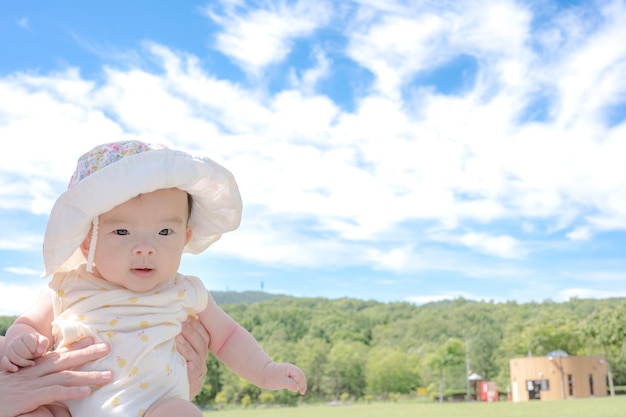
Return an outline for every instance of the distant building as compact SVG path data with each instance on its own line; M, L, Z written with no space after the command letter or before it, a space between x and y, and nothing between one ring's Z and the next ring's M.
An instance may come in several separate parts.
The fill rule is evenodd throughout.
M513 402L520 402L532 400L552 400L594 397L603 397L607 395L607 367L605 357L597 356L570 356L562 350L549 352L548 356L515 358L510 360L511 395Z

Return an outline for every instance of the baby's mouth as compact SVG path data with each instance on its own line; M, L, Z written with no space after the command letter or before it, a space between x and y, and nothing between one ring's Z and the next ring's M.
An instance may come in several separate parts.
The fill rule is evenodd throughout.
M133 268L132 271L139 277L148 277L152 275L153 268L143 267L139 267L141 268Z

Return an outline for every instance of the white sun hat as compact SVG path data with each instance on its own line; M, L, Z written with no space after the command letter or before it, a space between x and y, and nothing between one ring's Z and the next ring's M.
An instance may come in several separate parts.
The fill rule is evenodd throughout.
M191 239L183 251L195 254L200 253L220 238L222 234L236 229L240 225L242 209L241 197L235 180L231 172L207 157L196 156L160 145L149 144L137 141L125 141L99 145L79 158L76 169L69 183L68 190L59 197L53 207L48 221L43 244L43 254L45 271L42 277L46 277L61 269L67 269L86 261L79 247L87 235L93 222L102 214L140 194L168 188L178 188L192 195L193 203L189 224L193 231Z

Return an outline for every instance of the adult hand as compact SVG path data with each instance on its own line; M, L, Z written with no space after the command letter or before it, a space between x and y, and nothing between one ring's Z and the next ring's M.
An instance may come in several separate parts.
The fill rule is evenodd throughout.
M35 365L21 369L16 373L0 372L0 417L13 417L33 411L39 406L53 402L86 397L90 392L90 386L106 384L112 380L111 371L95 372L75 371L71 369L105 356L109 351L108 344L94 344L92 339L84 339L66 349L50 352L35 360Z
M190 316L183 324L181 333L177 336L176 341L178 350L185 358L187 362L187 369L190 388L190 401L201 391L207 371L206 362L210 337L208 332L198 319Z

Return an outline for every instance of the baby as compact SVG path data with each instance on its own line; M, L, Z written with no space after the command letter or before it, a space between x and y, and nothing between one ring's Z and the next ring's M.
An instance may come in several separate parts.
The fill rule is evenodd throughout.
M48 350L52 340L56 348L68 345L87 336L111 344L111 353L101 360L86 365L83 370L111 369L114 382L94 389L88 398L38 408L31 416L182 416L202 416L201 412L188 399L189 388L184 358L176 351L174 338L180 331L182 322L190 315L196 315L210 335L209 349L233 372L263 389L287 389L305 394L307 381L301 370L292 364L274 362L263 350L253 336L217 306L199 278L177 273L183 252L200 253L224 233L238 228L241 216L241 198L232 174L210 159L136 141L128 141L100 145L81 157L67 191L59 197L50 215L44 240L45 276L53 275L48 291L44 291L36 304L19 317L7 332L5 355L0 362L4 369L17 372Z

